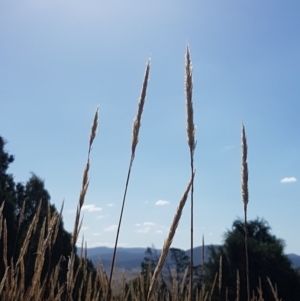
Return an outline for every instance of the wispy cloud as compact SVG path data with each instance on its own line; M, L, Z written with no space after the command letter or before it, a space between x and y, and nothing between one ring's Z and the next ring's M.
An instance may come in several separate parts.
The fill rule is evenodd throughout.
M282 183L293 183L297 181L298 180L294 177L286 177L282 179L281 182Z
M155 232L159 234L163 233L163 231L161 230L156 230Z
M235 145L227 145L229 146L225 146L225 150L227 151L232 149L235 148Z
M110 207L114 206L114 204L112 203L108 203L107 206Z
M101 219L109 217L109 215L99 215L98 214L97 219Z
M101 236L101 233L97 232L96 232L92 234L94 235L92 236Z
M150 226L148 227L155 226L155 223L151 222L144 222L143 225L146 226Z
M163 200L159 200L154 204L157 206L162 206L167 205L171 202Z
M82 226L81 229L83 231L88 230L90 228L86 226Z
M105 230L103 231L107 232L111 232L116 230L117 229L117 225L112 225L103 229Z
M142 225L140 223L136 223L135 225L136 227L140 227Z
M95 206L97 205L91 204L86 204L88 205L83 205L81 210L84 211L91 212L100 211L103 209L100 207Z
M94 242L91 242L87 245L90 247L106 246L107 247L114 247L114 243L112 242L105 242L98 241ZM119 244L118 242L118 247L128 247L129 245L128 243L124 243L120 242Z
M149 233L150 229L150 227L146 227L141 229L135 231L135 232L140 233L145 233L143 234Z

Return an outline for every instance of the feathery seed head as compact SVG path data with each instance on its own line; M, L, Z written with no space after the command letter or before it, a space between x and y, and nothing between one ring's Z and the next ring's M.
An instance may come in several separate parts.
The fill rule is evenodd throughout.
M144 105L146 97L146 95L148 80L150 68L150 59L149 59L147 64L144 78L143 85L140 98L138 105L138 111L136 116L134 120L133 127L132 146L132 156L134 156L136 147L138 143L138 137L139 131L141 124L141 119Z
M248 172L247 153L247 141L246 137L244 124L242 122L242 197L244 205L245 209L246 208L249 201L248 184Z
M90 149L92 145L97 133L98 123L98 116L99 108L97 108L95 114L92 127L90 137L90 141L89 143Z
M193 152L196 146L195 139L195 130L194 119L193 114L194 116L192 97L193 84L192 81L192 66L190 58L190 53L189 48L187 45L186 56L186 65L185 70L186 68L185 85L186 99L187 121L187 126L188 144L190 148L191 152Z

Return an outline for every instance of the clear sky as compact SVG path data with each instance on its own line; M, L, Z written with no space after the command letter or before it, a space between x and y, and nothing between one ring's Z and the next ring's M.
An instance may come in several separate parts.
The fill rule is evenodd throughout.
M90 186L83 212L84 217L83 232L89 246L113 246L130 156L132 127L147 60L151 57L150 79L138 145L130 182L119 241L121 246L130 247L162 246L178 204L190 177L189 151L186 139L186 123L184 81L185 48L189 42L194 73L194 101L197 147L195 153L196 176L195 181L195 245L199 245L203 234L208 245L222 243L223 234L237 217L243 217L243 206L241 198L240 140L241 122L245 123L249 149L249 220L260 216L268 221L275 235L285 240L287 253L300 253L299 233L300 227L300 135L300 17L300 0L258 0L246 1L234 0L160 1L46 0L0 1L0 135L8 141L6 148L16 158L9 170L18 182L26 182L32 171L43 179L52 201L58 209L65 199L64 220L65 228L72 230L87 152L90 129L96 106L100 107L99 128L91 156ZM189 249L189 203L188 201L172 246Z

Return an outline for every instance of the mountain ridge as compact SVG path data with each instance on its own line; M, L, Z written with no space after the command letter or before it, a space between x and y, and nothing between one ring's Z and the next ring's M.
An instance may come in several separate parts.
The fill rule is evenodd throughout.
M116 267L123 270L132 271L140 270L141 264L145 256L145 252L147 248L139 247L126 248L124 247L118 247L116 258L117 262ZM113 253L114 249L104 246L102 247L87 248L87 257L96 265L100 262L106 272L110 271ZM293 268L300 268L300 255L291 253L289 254L284 254L288 257L292 264ZM202 246L198 246L193 249L194 257L194 265L198 265L201 263L202 251ZM206 263L209 256L209 249L211 246L215 247L219 247L219 245L211 245L209 246L205 246L204 257ZM159 257L162 249L154 249ZM190 249L184 250L186 255L190 256ZM78 248L78 255L81 251L81 248Z

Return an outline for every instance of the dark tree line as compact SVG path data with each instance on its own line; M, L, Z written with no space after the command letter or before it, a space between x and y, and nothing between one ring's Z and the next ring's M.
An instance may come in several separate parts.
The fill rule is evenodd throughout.
M270 233L271 228L265 220L261 219L256 219L247 223L248 239L249 266L250 286L251 291L258 295L258 290L261 284L264 300L275 300L268 280L269 278L273 286L277 288L279 297L286 301L290 300L293 301L300 300L300 276L297 270L293 268L291 262L284 253L284 242L280 239ZM229 300L235 300L237 288L237 277L239 277L239 284L240 301L247 301L245 259L244 230L244 225L241 220L234 221L231 231L226 231L223 245L217 248L211 247L210 258L206 266L206 281L208 284L212 283L216 273L219 272L219 265L221 255L222 257L222 284L221 295L225 297L225 291L228 287L228 292ZM220 300L217 295L215 300Z

